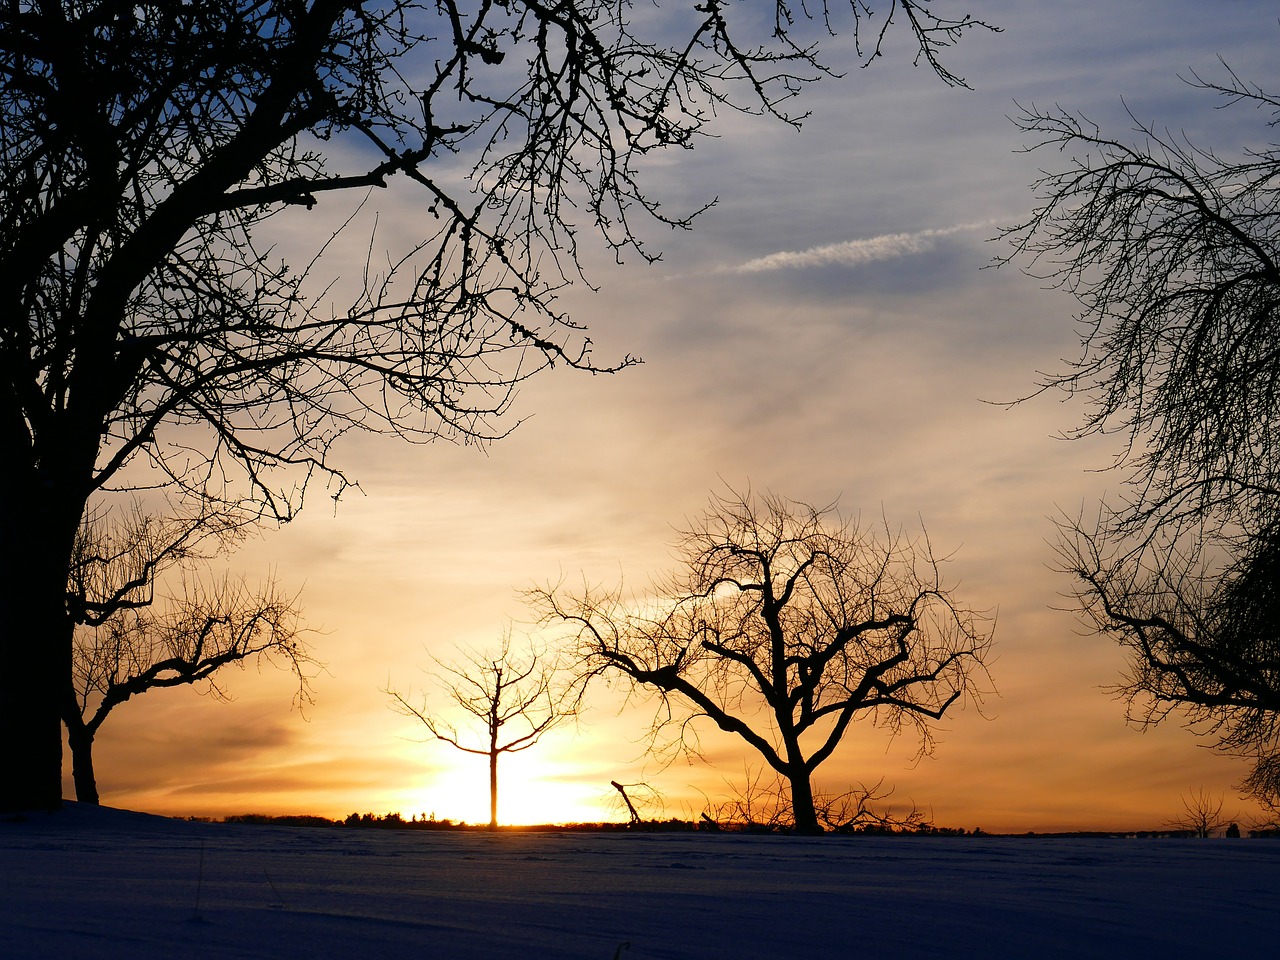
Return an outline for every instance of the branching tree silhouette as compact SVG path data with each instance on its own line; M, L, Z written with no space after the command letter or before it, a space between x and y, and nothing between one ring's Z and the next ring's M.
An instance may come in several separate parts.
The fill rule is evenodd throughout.
M127 700L156 688L194 684L216 698L227 699L226 691L214 675L225 666L251 660L288 666L298 680L297 701L310 701L309 680L315 664L306 646L296 602L271 582L257 589L212 573L208 562L232 549L244 531L226 526L217 516L201 514L184 518L148 516L136 500L126 512L87 520L76 541L67 602L75 622L72 683L63 707L77 800L95 804L99 801L91 748L108 714Z
M1175 829L1191 832L1196 838L1203 839L1211 837L1228 823L1231 818L1222 814L1224 801L1221 795L1215 797L1202 787L1195 793L1182 797L1183 814L1169 821L1169 825Z
M1118 465L1129 470L1129 498L1110 516L1110 530L1147 537L1185 523L1240 524L1255 531L1272 523L1280 490L1280 265L1280 146L1245 147L1234 156L1175 138L1135 119L1136 144L1110 138L1086 120L1064 111L1027 109L1016 120L1038 148L1061 151L1075 158L1064 171L1047 175L1034 186L1040 202L1029 221L1005 233L1029 271L1071 292L1080 303L1081 357L1064 372L1044 379L1041 388L1084 394L1093 406L1074 436L1114 432L1129 439ZM1227 83L1211 82L1193 74L1190 85L1221 98L1223 106L1261 110L1280 118L1280 101L1229 73Z
M1038 146L1062 151L1075 158L1063 171L1049 174L1036 184L1040 204L1029 220L1006 234L1030 271L1069 290L1081 304L1082 357L1041 386L1089 396L1093 407L1075 434L1121 433L1128 441L1116 464L1128 474L1124 500L1103 507L1096 524L1062 523L1062 566L1078 579L1080 605L1098 629L1114 636L1130 651L1130 669L1118 690L1142 723L1157 722L1176 710L1226 750L1247 756L1255 765L1246 785L1260 798L1280 799L1273 758L1280 749L1280 666L1275 597L1280 551L1280 150L1269 131L1234 155L1167 134L1137 120L1133 142L1109 137L1085 119L1058 109L1025 111L1017 120ZM1221 82L1190 74L1189 85L1219 99L1221 106L1259 110L1280 120L1280 100L1227 69Z
M419 720L434 738L459 750L488 758L490 803L490 829L497 829L499 790L498 766L501 755L525 751L536 745L548 729L577 715L578 700L571 688L561 682L558 665L533 647L523 654L513 653L509 633L495 655L472 652L461 665L437 661L439 685L447 691L457 707L481 724L479 735L471 736L445 721L424 699L416 706L408 697L392 689L386 690L398 712Z
M1274 533L1243 545L1246 555L1233 562L1207 566L1202 559L1203 550L1120 556L1102 554L1105 537L1076 525L1074 535L1060 540L1061 567L1077 579L1076 603L1097 631L1113 636L1129 653L1127 671L1113 690L1127 705L1128 718L1144 728L1177 713L1201 736L1211 738L1218 749L1250 759L1254 768L1242 786L1267 806L1280 802L1280 770L1275 759L1280 753L1280 543Z
M834 512L772 496L729 495L713 499L706 514L682 536L678 552L683 569L655 586L653 598L629 600L620 592L587 588L573 596L558 588L533 591L531 599L547 619L572 629L584 676L620 677L659 698L654 738L674 724L676 746L687 745L691 722L702 716L743 740L786 780L797 831L821 833L811 779L816 769L833 754L855 720L864 719L896 734L909 727L919 736L921 755L933 751L931 724L959 702L981 698L991 640L987 621L952 598L926 537L914 539L886 527L879 534L842 519Z
M626 367L632 359L597 365L585 335L555 305L556 290L577 275L581 230L595 231L620 258L628 249L650 257L632 228L637 217L683 227L690 217L666 212L642 187L639 159L667 147L688 148L722 108L744 109L798 123L788 101L826 71L809 36L840 26L836 10L824 7L815 24L783 1L763 24L757 5L668 3L631 23L628 5L605 2L350 0L206 0L200 3L14 0L0 11L0 511L0 605L10 619L0 635L0 741L6 746L0 808L53 807L60 801L60 718L71 669L73 628L64 594L77 532L105 490L145 488L179 514L202 501L238 522L288 520L318 476L336 496L350 483L331 457L335 440L350 430L376 430L414 441L493 438L520 382L553 363L590 370ZM416 246L387 258L370 244L362 291L338 301L325 280L281 262L275 230L342 193L371 194L400 183L419 192L421 236ZM914 37L921 58L947 82L958 82L938 57L979 22L922 4L888 0L875 21L863 0L850 0L848 21L871 59L894 18Z
M814 791L814 815L824 831L844 833L865 832L922 832L931 826L923 811L914 806L898 808L889 803L894 791L885 787L883 779L873 785L860 784L835 794ZM732 791L728 800L709 801L701 816L702 821L724 828L771 831L796 828L787 780L774 771L754 770L747 766L740 781L725 781Z
M138 607L125 608L101 625L77 629L73 655L73 694L71 706L64 715L72 757L74 783L78 802L97 803L99 799L92 752L94 741L108 715L127 700L155 689L193 684L218 700L230 698L218 674L228 665L255 661L289 668L298 680L297 701L310 702L309 683L315 664L301 638L302 630L294 601L271 582L258 589L227 579L202 582L184 576L180 592Z

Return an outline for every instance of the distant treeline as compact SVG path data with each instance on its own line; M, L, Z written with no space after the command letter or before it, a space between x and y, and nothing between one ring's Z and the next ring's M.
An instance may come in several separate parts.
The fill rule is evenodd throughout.
M414 815L406 820L399 811L382 815L352 813L342 820L308 815L284 815L248 814L228 816L221 822L230 823L289 826L464 831L489 831L489 824L439 819L433 815ZM593 822L499 826L501 832L577 831L606 832L670 832L789 833L789 828L772 825L714 821L705 818L698 821L670 818L627 822ZM878 825L866 825L851 829L832 832L868 835L955 836L982 836L984 831L921 825L905 829Z
M489 824L453 820L448 818L437 819L434 815L412 816L406 820L399 811L382 815L353 813L341 820L309 815L283 815L249 814L226 816L221 822L260 825L359 828L462 831L490 831ZM615 822L603 822L527 825L502 825L498 829L503 832L556 831L613 831L635 829L658 830L699 830L698 824L673 819L665 821L646 821L639 825Z
M352 813L340 820L312 815L287 815L243 814L224 817L221 823L305 827L395 829L457 831L490 831L488 824L459 821L424 814L406 819L398 811L382 815ZM644 820L637 822L598 822L502 826L497 829L502 832L721 832L727 833L782 834L791 832L784 828L748 823L717 823L709 820L693 821L672 818L664 820ZM1193 833L1185 830L1028 832L1020 834L990 834L979 828L972 830L925 825L908 829L868 825L856 829L833 832L849 835L884 836L975 837L1004 837L1046 839L1072 838L1077 839L1181 839L1194 837ZM1280 828L1264 828L1247 830L1249 838L1280 839Z

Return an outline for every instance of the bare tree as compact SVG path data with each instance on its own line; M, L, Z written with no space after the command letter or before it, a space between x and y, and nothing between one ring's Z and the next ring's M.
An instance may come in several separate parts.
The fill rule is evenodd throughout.
M637 810L632 800L627 791L627 786L622 784L615 780L610 782L611 787L615 789L620 796L629 816L629 826L637 826L642 822Z
M653 808L660 814L665 808L665 802L660 792L646 782L624 784L612 779L609 784L619 796L622 804L625 808L629 817L628 826L639 827L645 823L645 819L641 816L637 803L642 807Z
M1150 537L1153 529L1179 528L1185 521L1258 530L1273 522L1280 486L1280 192L1280 146L1244 147L1233 156L1163 133L1135 119L1136 143L1110 138L1086 120L1063 110L1030 108L1017 119L1037 149L1059 150L1075 158L1063 172L1048 174L1035 185L1040 203L1029 220L1005 234L1030 271L1070 291L1080 303L1081 357L1063 373L1046 378L1041 387L1083 394L1093 402L1089 415L1073 435L1118 432L1129 439L1119 465L1130 469L1129 498L1111 517L1111 530ZM1229 72L1225 82L1210 82L1193 73L1189 84L1219 98L1224 106L1260 109L1280 118L1280 101Z
M71 754L76 797L82 802L99 802L92 753L94 741L107 716L119 705L152 689L192 684L218 699L228 699L224 686L214 675L228 664L272 663L289 668L298 680L297 701L310 702L309 677L317 665L310 656L295 599L284 594L274 581L257 588L214 573L210 562L232 550L242 532L213 514L159 518L146 514L136 499L126 513L88 520L77 538L71 577L67 588L68 608L75 621L72 670L63 712Z
M811 779L815 770L834 753L855 719L864 719L895 734L909 727L918 737L922 756L934 748L931 724L959 702L981 698L991 640L987 621L952 598L926 537L914 539L886 527L878 533L842 519L832 508L821 509L773 496L729 495L713 499L707 512L680 539L681 570L655 586L654 596L628 601L619 590L585 589L575 596L558 589L535 590L531 598L548 620L572 629L585 677L620 677L658 698L654 740L674 725L676 746L689 745L692 721L704 717L751 746L786 783L797 831L820 832Z
M471 735L442 719L441 713L432 709L424 696L416 706L408 697L392 689L386 690L398 712L421 721L433 738L464 752L488 757L491 829L498 828L499 758L504 754L522 752L536 745L544 734L558 723L576 716L579 701L568 685L562 684L557 664L532 646L524 654L513 653L510 634L505 635L499 650L491 655L471 651L462 664L437 662L439 686L450 695L455 705L480 724L478 733Z
M595 0L545 4L538 0L312 0L206 0L200 3L13 0L0 13L0 463L0 540L11 546L0 561L0 607L25 621L0 633L0 741L6 746L0 808L59 805L62 707L75 631L64 597L77 531L110 488L150 489L183 513L199 502L246 521L288 519L316 476L337 496L350 482L331 457L335 440L350 430L375 430L418 442L438 437L482 441L499 435L516 386L548 365L615 370L633 360L597 364L582 330L556 308L556 291L577 276L581 231L594 231L620 257L628 249L652 258L633 228L636 218L684 227L690 216L666 211L642 188L639 159L665 148L689 148L721 109L743 109L798 123L788 101L828 70L818 61L817 36L840 25L836 10L823 6L816 20L781 0L763 22L755 4L669 4L632 21L629 5ZM415 247L384 256L371 242L362 291L336 299L319 259L298 270L278 258L275 229L342 195L368 196L399 183L419 191L424 233ZM877 20L863 0L850 0L848 22L871 60L895 16L944 82L958 82L938 57L980 21L935 13L935 5L888 0Z
M1221 795L1215 797L1202 787L1195 793L1182 797L1183 814L1167 822L1171 828L1190 832L1197 838L1203 839L1211 837L1232 819L1222 813L1224 801Z
M228 579L200 581L191 571L183 575L178 592L140 607L125 607L101 624L76 630L73 654L73 690L64 716L72 758L74 784L78 802L97 803L99 798L91 748L109 713L128 700L154 689L190 685L218 699L230 699L220 673L229 664L243 665L248 661L288 668L297 677L297 702L310 702L309 682L316 665L305 644L295 601L272 582L257 588Z
M1280 785L1275 776L1280 747L1280 541L1274 535L1254 542L1248 555L1236 559L1223 550L1212 563L1200 543L1134 555L1119 548L1104 553L1106 537L1077 523L1063 528L1072 532L1060 541L1061 567L1077 579L1076 603L1097 630L1113 637L1128 651L1128 670L1112 691L1125 700L1129 719L1145 727L1178 713L1197 734L1212 739L1216 748L1251 760L1254 770L1242 786L1269 806L1280 802Z
M923 832L932 826L924 811L913 804L905 808L899 808L889 803L894 791L881 780L873 785L859 784L839 794L818 797L817 809L820 821L827 829L837 832Z
M1076 577L1080 607L1098 629L1115 637L1130 653L1128 673L1117 689L1141 723L1153 723L1176 711L1223 749L1248 757L1256 767L1245 785L1262 799L1280 797L1272 760L1280 746L1280 638L1276 623L1276 577L1280 572L1280 150L1269 133L1233 153L1196 144L1136 120L1133 140L1112 138L1083 118L1058 109L1029 109L1017 119L1038 147L1060 150L1075 158L1063 171L1047 174L1036 186L1041 202L1028 221L1007 233L1031 271L1069 290L1081 304L1081 358L1041 386L1089 396L1093 408L1074 436L1119 431L1128 441L1116 464L1128 474L1123 500L1105 506L1093 527L1071 521L1062 524L1062 567ZM1187 82L1225 107L1255 109L1280 120L1280 100L1225 67L1220 82L1192 73Z

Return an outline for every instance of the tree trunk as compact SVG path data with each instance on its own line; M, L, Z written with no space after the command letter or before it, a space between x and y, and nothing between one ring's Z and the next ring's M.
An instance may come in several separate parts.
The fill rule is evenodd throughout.
M490 782L490 810L491 814L489 828L495 831L498 825L497 817L498 805L498 774L497 770L499 753L495 750L490 752L489 776Z
M793 815L796 833L808 835L821 835L824 831L817 818L809 770L789 713L789 707L780 706L775 711L784 748L786 760L780 771L789 782ZM785 680L785 674L781 674L781 679Z
M97 805L100 801L96 783L92 751L95 736L81 723L77 725L72 722L67 724L68 734L68 743L72 757L72 773L77 802Z
M54 485L23 478L19 463L0 469L0 510L0 719L0 811L54 809L61 807L63 742L61 709L71 680L73 626L66 604L68 567L80 512L60 502Z
M824 831L817 818L812 788L808 772L802 770L788 775L791 793L792 808L796 833L810 835L821 835Z
M33 642L31 638L40 634L34 631L20 639L6 632L1 653L4 667L0 672L0 740L5 755L0 763L0 811L51 810L61 807L62 787L62 727L58 695L66 682L56 642ZM4 602L5 611L15 610L13 602ZM24 602L18 609L31 609Z
M3 759L0 763L0 810L57 809L61 805L63 747L61 705L71 674L71 626L65 609L66 567L54 576L37 555L45 552L37 549L27 553L17 546L32 541L5 535L1 551L14 553L0 579L0 605L6 621L0 647L0 742L3 746ZM26 630L15 629L17 620L26 621Z

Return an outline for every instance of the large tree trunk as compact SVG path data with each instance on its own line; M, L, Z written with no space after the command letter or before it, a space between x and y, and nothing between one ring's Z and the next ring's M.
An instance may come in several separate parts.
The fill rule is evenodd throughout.
M0 603L5 625L0 645L0 744L4 748L0 766L0 810L55 809L61 805L63 751L61 705L71 677L72 631L66 608L66 566L50 562L53 551L38 541L44 532L33 529L35 525L15 518L22 510L6 503L1 509L5 515L1 551L8 555L0 582ZM17 630L17 621L25 622L26 628Z
M0 673L0 742L3 746L3 759L0 764L0 810L8 811L60 808L62 793L62 725L59 707L60 693L68 680L56 637L45 641L38 627L19 638L7 629L0 655L4 663ZM7 583L0 596L8 619L15 609L31 611L33 605L28 602L17 603ZM36 624L48 619L32 617Z
M796 832L800 834L813 835L822 834L824 831L817 818L812 788L808 771L803 770L788 774L790 786L792 807Z
M62 803L62 708L71 678L73 624L66 604L68 568L81 511L59 499L66 489L56 482L43 482L38 471L24 471L17 455L0 472L0 570L0 706L0 810L57 809ZM9 451L0 447L0 458Z
M822 834L824 830L817 820L809 769L792 722L788 706L782 705L775 709L786 763L776 767L789 782L793 815L796 833L810 835ZM785 689L785 674L779 669L779 689ZM776 655L777 662L782 663L780 646Z

